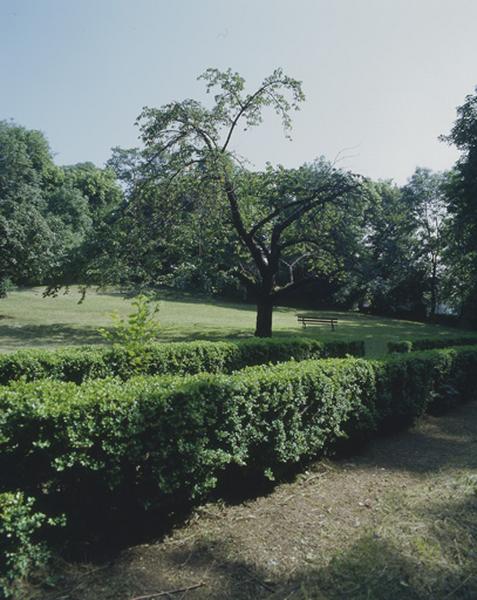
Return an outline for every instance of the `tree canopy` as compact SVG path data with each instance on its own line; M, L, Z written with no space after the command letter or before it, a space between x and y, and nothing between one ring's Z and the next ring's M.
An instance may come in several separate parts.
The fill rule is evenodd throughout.
M113 171L99 169L90 163L61 167L55 166L47 140L41 132L29 130L13 123L2 121L0 125L0 290L4 293L8 281L18 284L46 283L52 285L75 282L82 276L87 256L86 248L91 244L104 219L122 201L122 192L116 181Z

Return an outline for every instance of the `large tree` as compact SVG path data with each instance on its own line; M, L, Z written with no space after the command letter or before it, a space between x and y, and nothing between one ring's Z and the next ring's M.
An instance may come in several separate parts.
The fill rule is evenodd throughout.
M16 283L30 283L42 278L50 269L54 259L51 251L54 240L54 234L45 216L47 208L46 195L56 184L61 175L53 163L48 144L41 132L28 130L11 122L0 121L0 296L5 292L5 283L9 280Z
M457 110L457 118L449 135L442 138L446 141L453 144L461 151L461 155L450 176L447 187L448 208L452 219L451 224L453 231L449 255L455 283L454 288L460 298L460 305L463 316L468 321L477 324L477 173L477 87L475 93L467 96L464 103Z
M426 279L425 270L418 260L416 240L417 222L404 199L401 189L391 181L367 182L370 199L367 217L367 223L361 263L364 303L368 304L371 310L379 314L400 315L408 314L420 318L425 317L425 305Z
M232 149L232 142L237 133L258 125L262 122L264 108L272 108L280 117L287 136L291 127L290 112L297 109L304 98L300 82L284 74L281 69L275 70L254 92L246 93L244 80L237 72L209 69L199 78L206 82L207 92L215 91L213 105L209 108L194 100L177 101L158 108L145 108L138 119L145 148L146 163L158 166L162 179L171 182L183 173L192 174L203 182L208 182L226 199L231 225L251 265L241 263L236 274L253 294L257 304L256 336L264 337L271 336L273 306L282 299L285 293L314 280L313 276L296 279L292 276L287 283L279 284L280 269L284 262L306 259L317 240L305 233L306 229L296 225L320 211L325 205L344 199L357 190L359 183L357 178L330 165L321 163L320 168L306 167L284 174L269 183L266 178L256 179L251 186L238 157ZM255 185L261 198L259 211L251 210L247 198Z
M62 168L54 164L48 142L41 132L27 129L14 123L0 121L0 295L5 293L7 281L17 284L36 284L45 283L52 286L80 281L84 278L96 246L102 235L107 217L122 202L122 193L112 170L97 168L89 162Z
M414 237L412 241L413 253L413 260L417 266L422 266L429 292L428 312L431 317L435 315L439 301L442 300L441 291L445 270L444 258L448 240L447 229L447 205L445 195L445 185L447 181L447 173L434 173L428 169L418 167L408 182L402 189L402 196L405 212L411 216L414 229Z

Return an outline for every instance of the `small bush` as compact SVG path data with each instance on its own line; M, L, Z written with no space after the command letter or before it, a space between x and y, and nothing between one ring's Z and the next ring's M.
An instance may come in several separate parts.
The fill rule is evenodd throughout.
M33 510L34 502L33 498L25 498L21 492L8 492L0 494L0 597L19 597L19 587L21 583L30 573L34 569L44 565L48 558L48 553L44 545L38 541L38 533L45 521L46 516Z
M160 325L155 317L159 310L158 304L154 302L147 296L143 294L133 298L132 305L134 309L126 318L122 318L116 310L111 315L114 324L111 329L100 328L98 331L106 340L114 344L118 344L133 351L140 349L143 346L152 343L156 341L160 330Z
M412 351L413 347L413 342L408 340L402 340L404 341L390 342L388 344L388 353L407 353Z
M458 346L466 346L470 345L477 344L477 338L467 337L458 337L454 338L442 339L428 338L418 339L413 342L413 351L429 350L438 348L442 348Z

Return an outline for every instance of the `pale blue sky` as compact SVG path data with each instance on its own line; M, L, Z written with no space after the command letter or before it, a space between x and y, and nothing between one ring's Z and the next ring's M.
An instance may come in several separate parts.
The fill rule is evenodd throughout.
M134 122L143 105L158 106L174 99L206 96L196 77L209 66L238 70L253 88L278 65L303 82L307 101L294 119L293 143L283 139L277 118L271 113L260 130L244 134L236 147L259 168L267 161L294 166L323 154L332 160L344 148L352 147L342 165L368 176L405 181L417 165L439 170L450 167L458 154L436 138L448 131L455 117L455 109L477 85L477 0L74 0L0 0L0 119L12 119L25 126L44 131L60 164L91 160L100 166L109 158L111 146L131 147L138 144Z

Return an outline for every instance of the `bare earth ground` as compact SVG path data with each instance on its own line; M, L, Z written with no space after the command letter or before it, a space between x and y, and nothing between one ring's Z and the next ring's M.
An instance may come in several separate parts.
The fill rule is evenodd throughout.
M38 596L47 600L121 600L167 598L186 600L304 599L477 599L477 401L440 417L427 417L412 430L373 441L362 453L346 459L318 462L292 482L279 485L268 495L234 505L208 504L198 509L186 524L161 541L129 548L107 564L63 565L64 579L59 587Z

